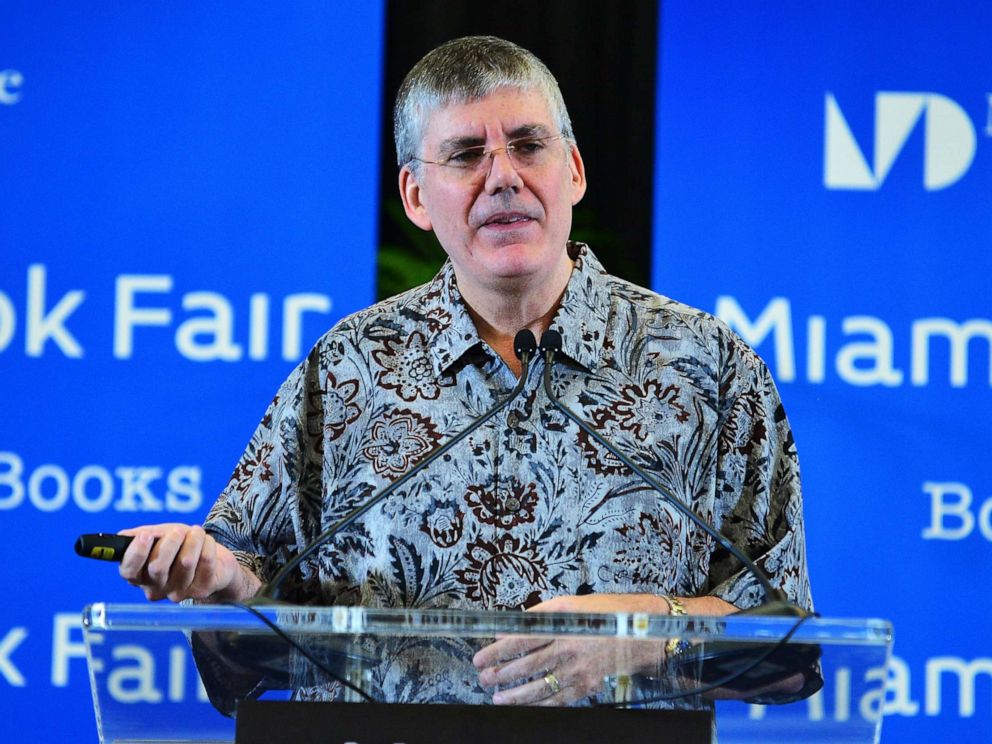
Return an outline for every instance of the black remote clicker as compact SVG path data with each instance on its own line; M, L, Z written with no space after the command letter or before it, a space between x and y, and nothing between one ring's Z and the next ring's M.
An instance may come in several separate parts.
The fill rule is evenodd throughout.
M94 533L80 535L75 544L75 552L82 557L114 562L120 562L128 545L133 541L134 537L107 533Z

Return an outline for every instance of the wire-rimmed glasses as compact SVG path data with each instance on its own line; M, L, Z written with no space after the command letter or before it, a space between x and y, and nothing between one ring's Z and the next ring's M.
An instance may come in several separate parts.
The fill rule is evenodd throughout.
M529 136L516 138L507 142L504 146L487 149L485 145L458 148L442 159L432 160L413 156L414 161L448 167L464 174L476 174L488 169L493 158L501 151L505 152L514 168L518 170L540 167L548 162L551 156L550 143L567 138L563 134L539 137Z

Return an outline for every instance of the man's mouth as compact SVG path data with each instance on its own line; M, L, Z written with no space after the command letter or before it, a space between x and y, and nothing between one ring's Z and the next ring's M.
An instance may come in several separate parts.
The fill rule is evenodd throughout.
M526 214L513 212L515 213L498 213L487 218L483 224L484 227L493 226L504 226L515 225L527 222L532 221L532 217Z

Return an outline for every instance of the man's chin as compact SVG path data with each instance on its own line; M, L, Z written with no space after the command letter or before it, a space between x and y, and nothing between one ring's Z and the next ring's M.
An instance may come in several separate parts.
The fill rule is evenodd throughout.
M555 281L554 277L559 273L558 263L565 254L563 245L561 251L555 251L544 242L530 240L496 244L480 241L468 250L469 260L460 266L456 263L456 270L467 275L463 278L504 291L525 287L536 282Z
M541 267L539 248L526 244L511 244L492 249L490 255L487 256L486 267L494 278L498 280L512 281L516 279L525 279L540 271Z

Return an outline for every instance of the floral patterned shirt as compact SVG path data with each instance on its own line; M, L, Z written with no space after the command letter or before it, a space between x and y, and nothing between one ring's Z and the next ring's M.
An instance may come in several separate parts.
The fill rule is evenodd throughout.
M291 590L298 602L396 607L525 608L555 596L599 592L643 592L684 596L714 594L742 608L762 603L761 587L728 553L551 405L542 387L543 359L532 363L522 395L455 448L319 549L304 565ZM564 359L554 366L554 387L564 402L753 558L796 603L810 609L798 465L792 434L771 376L758 356L716 318L608 275L586 245L569 244L574 268L552 327L564 337ZM518 382L506 363L481 340L461 297L449 261L433 281L343 319L321 339L280 388L207 521L207 529L265 582L294 553L356 506L362 504L503 398Z

